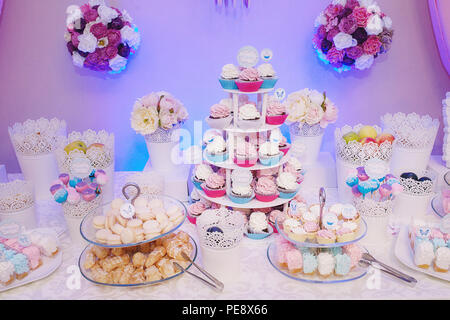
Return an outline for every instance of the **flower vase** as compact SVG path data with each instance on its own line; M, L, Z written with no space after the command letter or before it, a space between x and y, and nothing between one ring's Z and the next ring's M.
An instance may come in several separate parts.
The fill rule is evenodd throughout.
M166 130L159 128L152 134L144 135L145 138L149 155L149 159L143 171L149 171L153 170L159 173L172 172L176 170L180 159L179 138L174 129Z
M302 144L305 148L299 160L305 165L310 165L314 164L317 160L320 151L324 133L324 129L318 124L311 126L305 123L292 123L289 127L292 145Z

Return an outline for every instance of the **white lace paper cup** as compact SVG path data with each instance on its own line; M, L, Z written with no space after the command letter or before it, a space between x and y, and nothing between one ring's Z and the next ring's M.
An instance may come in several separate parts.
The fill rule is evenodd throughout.
M16 180L8 183L0 183L0 222L9 221L17 223L23 226L27 229L32 229L37 227L37 221L35 213L35 205L33 189L33 185L30 181Z
M23 123L16 123L11 127L8 128L9 135L25 180L32 181L34 185L36 194L35 193L36 200L47 200L51 199L51 195L48 191L53 178L58 175L58 169L54 152L62 141L64 141L66 133L66 122L55 118L50 120L43 118L36 120L28 120Z
M101 193L100 195L93 200L89 202L82 200L77 204L70 204L66 202L62 204L62 208L70 236L73 244L78 245L83 245L87 244L86 240L81 236L80 230L80 226L83 219L86 215L92 212L99 210L103 210L103 197Z
M291 141L293 146L299 144L303 146L304 150L298 158L305 166L312 165L316 162L321 148L324 133L323 129L320 134L316 135L298 135L292 134L292 130L290 128L291 134Z
M108 181L102 188L102 194L105 203L113 200L114 194L114 156L115 152L114 139L114 134L102 130L98 132L92 130L88 130L82 133L80 132L71 132L68 136L68 138L61 142L55 152L60 172L70 173L70 170L73 159L78 158L84 158L89 160L92 167L97 170L100 169L104 170L108 177ZM79 150L73 150L68 154L64 149L68 144L75 141L81 141L85 143L88 148L87 152L85 153ZM98 146L88 147L94 144L102 144L102 147Z

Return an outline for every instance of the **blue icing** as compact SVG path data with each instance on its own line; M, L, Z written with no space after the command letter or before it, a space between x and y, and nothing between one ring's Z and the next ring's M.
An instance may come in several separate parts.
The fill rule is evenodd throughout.
M5 259L9 261L9 260L13 259L13 258L17 253L16 251L7 249L4 251L4 255Z
M359 180L358 177L354 176L356 177L348 177L346 181L346 184L351 187L352 187L358 184Z
M346 254L339 254L335 256L336 262L335 269L335 273L338 275L345 275L350 271L351 265L351 258Z
M304 253L303 256L303 272L307 274L312 273L317 269L318 264L317 259L315 256L310 253Z
M332 247L334 248L330 248L330 253L334 256L341 254L342 254L343 250L342 251L342 247Z
M4 245L0 243L0 253L3 253L6 249Z
M443 240L445 239L440 238L436 238L432 240L434 246L434 250L436 250L440 247L445 247L447 245L445 241Z
M15 271L19 275L30 271L28 264L28 260L26 256L22 254L17 254L9 261L12 263L13 263Z

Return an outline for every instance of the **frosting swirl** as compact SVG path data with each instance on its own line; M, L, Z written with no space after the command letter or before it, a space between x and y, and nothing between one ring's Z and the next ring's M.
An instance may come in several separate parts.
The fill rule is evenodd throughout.
M277 74L276 73L273 67L270 63L263 63L257 67L257 71L258 71L261 77L273 77Z
M250 216L249 223L249 230L254 233L262 233L265 231L262 231L268 228L268 225L266 217L266 216L263 212L255 211L257 212L253 212Z
M198 202L191 204L189 208L189 213L193 216L198 216L202 214L207 208L206 204L202 202Z
M212 168L208 165L204 164L200 164L196 166L195 172L195 176L198 180L205 181L213 172Z
M277 193L277 187L275 183L271 178L267 177L262 177L258 179L256 186L256 192L262 195L272 195Z
M242 70L239 75L239 79L245 81L258 81L259 79L259 73L257 69L253 68L246 68Z
M296 177L290 173L286 172L282 172L277 178L276 181L278 186L283 189L286 190L296 190L298 185Z
M248 104L245 104L241 107L239 109L239 118L242 120L255 120L260 118L261 116L259 112L254 104L246 103Z
M266 142L262 144L259 149L259 153L264 156L274 156L279 154L280 152L278 143L272 142Z
M222 67L221 77L224 79L237 79L239 76L239 71L237 67L235 65L231 64L227 64Z
M207 152L211 154L219 154L225 151L226 151L226 143L222 136L214 136L212 142L208 143L207 147L206 148Z
M252 194L252 187L251 189L250 185L245 185L233 184L232 188L232 192L237 195L244 196L251 196Z
M210 109L210 118L217 119L225 118L229 116L231 112L229 107L225 105L219 104L214 104Z
M216 173L212 173L207 179L206 182L206 186L211 189L220 189L224 187L225 183L225 179L223 176Z

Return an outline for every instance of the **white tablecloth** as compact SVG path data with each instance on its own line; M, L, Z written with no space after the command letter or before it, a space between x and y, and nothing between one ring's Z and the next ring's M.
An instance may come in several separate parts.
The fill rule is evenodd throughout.
M59 269L45 279L1 293L0 300L9 299L72 299L186 299L190 300L201 299L335 299L450 299L450 283L426 275L412 270L402 265L394 255L393 247L396 240L394 236L388 236L386 242L370 248L372 254L379 259L415 277L419 281L415 287L410 287L397 280L381 274L378 282L373 280L378 276L371 271L364 277L355 281L337 284L310 284L289 279L278 272L272 267L267 258L267 246L274 240L273 236L266 239L257 241L244 238L241 253L241 272L238 282L226 285L223 293L217 293L187 274L165 283L155 286L136 288L117 288L96 285L86 280L79 274L73 271L78 264L78 258L83 248L73 246L68 236L64 233L61 238L61 249L63 253L63 262ZM58 230L64 228L64 219L57 203L43 202L38 204L39 221L42 226L52 226ZM119 195L121 185L128 173L120 172L116 174L116 195ZM197 240L195 227L187 221L182 228ZM331 202L337 195L337 189L328 189L327 196ZM196 260L201 263L201 252Z

